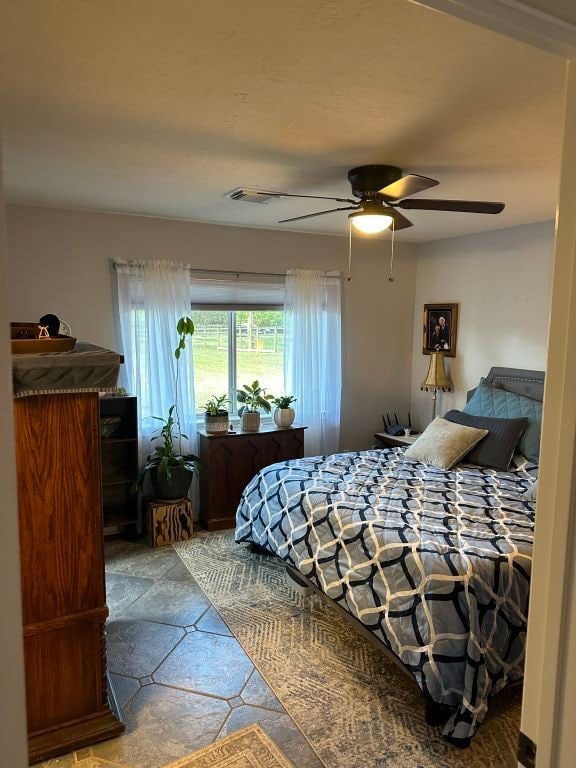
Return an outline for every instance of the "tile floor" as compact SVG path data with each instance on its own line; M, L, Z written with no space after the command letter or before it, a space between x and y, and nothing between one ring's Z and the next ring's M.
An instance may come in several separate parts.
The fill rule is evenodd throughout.
M295 768L322 768L322 764L282 706L172 548L150 549L144 545L116 540L105 542L107 597L110 615L107 627L108 666L127 731L120 737L41 764L47 768L90 768L98 766L118 766L129 768L158 768L252 723L258 723L294 764Z

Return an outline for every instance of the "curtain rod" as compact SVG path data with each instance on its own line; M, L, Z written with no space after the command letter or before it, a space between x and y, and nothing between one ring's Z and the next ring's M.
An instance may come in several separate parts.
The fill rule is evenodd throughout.
M253 271L233 270L210 269L206 268L190 268L190 273L212 273L234 275L257 276L286 277L286 273L258 272Z
M187 266L190 272L193 273L225 274L232 275L263 276L278 277L285 278L287 273L260 272L237 270L225 270L213 268L193 268L183 263L182 266ZM125 266L129 266L140 262L128 261L120 259L113 259L112 261L114 268Z
M241 276L264 276L286 278L286 272L281 273L235 270L226 270L211 268L193 268L189 265L183 263L183 266L187 266L191 273L217 274ZM112 259L114 269L118 266L125 266L138 263L133 261L125 261L121 259ZM340 276L340 272L336 270L325 271L326 277L335 277Z

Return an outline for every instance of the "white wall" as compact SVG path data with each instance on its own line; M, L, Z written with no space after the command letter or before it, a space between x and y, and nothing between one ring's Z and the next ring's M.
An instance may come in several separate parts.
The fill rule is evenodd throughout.
M34 321L47 312L53 312L67 321L78 338L111 348L118 349L115 332L113 294L114 275L110 267L110 258L136 259L165 258L202 268L281 272L292 267L347 270L348 238L202 224L164 219L17 206L8 206L8 233L11 262L10 318L14 321ZM409 404L416 263L416 245L396 244L395 283L388 283L389 241L354 238L353 279L349 285L343 280L343 387L341 449L366 448L373 443L372 433L381 429L380 415L387 409L405 414Z
M430 357L422 354L423 305L427 303L459 303L459 316L456 357L446 359L446 366L453 384L453 391L439 395L437 412L439 416L451 408L460 408L466 403L466 394L492 366L506 366L538 370L546 369L546 359L554 237L554 222L545 222L476 235L439 241L421 246L418 253L414 318L411 408L421 429L430 421L432 414L432 394L419 391L427 370Z
M396 261L396 282L387 282L388 241L355 240L352 284L343 283L343 391L341 448L348 449L367 447L381 426L380 416L383 411L396 411L404 417L408 408L421 429L431 418L431 394L419 391L430 359L421 353L422 309L425 303L458 302L459 318L457 357L445 359L455 390L440 396L438 412L464 405L466 393L492 365L545 369L554 225L546 222L416 246L400 244ZM116 349L111 258L166 258L188 262L199 267L281 272L290 267L346 270L347 238L212 225L153 218L8 205L8 232L11 260L10 319L32 321L51 311L67 320L78 337Z
M2 499L0 505L0 582L0 613L1 619L0 642L0 762L4 765L22 768L28 765L27 750L20 583L19 541L15 459L13 434L11 357L9 352L7 318L7 298L8 294L4 207L2 192L2 179L0 174L0 334L1 338L0 355L0 409L0 476Z

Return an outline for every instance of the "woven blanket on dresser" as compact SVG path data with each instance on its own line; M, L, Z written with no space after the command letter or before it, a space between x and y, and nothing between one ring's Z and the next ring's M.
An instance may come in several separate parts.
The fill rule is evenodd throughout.
M295 567L369 629L403 662L429 700L454 708L444 728L445 737L458 744L466 744L486 714L489 698L508 684L522 678L523 671L535 506L520 497L533 482L538 468L527 463L507 472L462 465L450 472L404 458L404 448L395 448L295 460L271 465L256 475L244 491L237 513L236 542L255 542Z

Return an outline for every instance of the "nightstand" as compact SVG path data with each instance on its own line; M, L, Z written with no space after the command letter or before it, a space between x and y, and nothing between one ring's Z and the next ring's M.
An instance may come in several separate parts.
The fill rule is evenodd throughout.
M396 436L391 435L387 433L380 432L378 433L374 433L374 437L381 443L382 447L406 447L414 443L415 441L420 435L416 434Z

